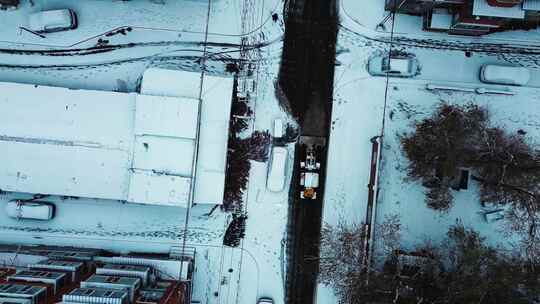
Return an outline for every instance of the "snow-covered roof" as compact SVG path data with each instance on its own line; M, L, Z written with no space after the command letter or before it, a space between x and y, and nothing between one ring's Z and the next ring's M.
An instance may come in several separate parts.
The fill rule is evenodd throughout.
M449 14L448 11L434 11L431 17L431 19L430 28L435 29L450 29L452 25L453 15Z
M199 120L199 100L193 97L155 96L86 90L74 90L62 88L12 83L0 83L0 111L5 115L0 121L0 156L3 162L0 172L0 190L122 200L139 203L180 206L187 207L193 194L195 203L221 204L223 197L225 163L232 88L232 80L209 76L203 90L207 93ZM176 72L183 79L200 79L200 73ZM197 128L199 123L204 124L200 127L199 146L197 150ZM198 152L199 158L196 173L193 167ZM174 82L179 87L188 82ZM205 192L192 194L193 190Z
M233 79L205 75L202 84L202 90L200 90L201 79L200 74L155 68L151 68L145 71L141 85L141 93L146 95L167 96L174 96L190 98L201 98L201 105L199 139L199 148L197 152L194 197L194 202L198 204L209 203L213 204L217 202L222 203L224 191L225 173L227 149L228 129L232 97Z
M522 5L522 9L525 10L540 11L540 0L524 0Z
M486 0L474 0L473 7L473 15L479 16L498 17L504 18L523 19L525 16L525 11L519 5L512 7L497 7L489 5Z

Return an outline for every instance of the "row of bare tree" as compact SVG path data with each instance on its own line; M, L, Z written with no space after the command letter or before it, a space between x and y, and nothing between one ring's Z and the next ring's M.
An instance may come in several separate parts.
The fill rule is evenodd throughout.
M399 218L389 217L379 226L386 234L381 236L384 250L382 267L365 268L363 261L363 238L366 232L363 225L349 225L325 226L322 232L319 281L333 289L340 302L344 304L379 303L476 303L484 304L513 303L533 304L540 300L540 272L538 268L532 267L527 259L487 245L479 233L460 224L450 227L443 241L436 243L427 241L406 252L400 250L394 245L399 244L399 235L400 227Z

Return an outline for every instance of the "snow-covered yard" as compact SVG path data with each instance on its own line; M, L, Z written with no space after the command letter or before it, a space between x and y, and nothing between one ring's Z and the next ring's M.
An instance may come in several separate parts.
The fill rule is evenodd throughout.
M425 82L409 80L411 81L392 81L389 85L381 169L380 176L380 191L377 212L377 222L382 222L387 215L397 214L401 217L402 228L401 237L404 248L410 249L428 239L438 242L443 238L451 225L459 222L478 231L493 245L500 245L505 248L510 248L520 237L510 232L505 219L490 224L484 219L482 206L479 201L478 188L474 181L470 181L468 190L452 191L455 201L454 205L446 214L428 208L425 203L425 188L418 182L408 180L406 171L408 163L400 144L399 135L413 130L413 123L431 114L440 102L459 104L473 103L485 107L490 115L491 123L513 133L520 129L525 131L532 143L536 144L540 136L540 112L534 105L539 101L538 90L526 88L513 88L514 96L488 94L477 94L468 92L427 90ZM375 231L375 240L380 242Z

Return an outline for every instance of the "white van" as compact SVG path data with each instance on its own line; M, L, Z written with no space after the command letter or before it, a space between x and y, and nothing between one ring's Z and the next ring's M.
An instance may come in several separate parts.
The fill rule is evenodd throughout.
M47 202L39 201L35 201L27 202L19 200L14 200L7 203L5 209L8 216L13 218L20 219L50 220L54 217L55 213L55 205L51 203Z
M273 147L272 150L270 163L267 180L267 190L274 192L279 192L283 190L285 183L285 173L288 150L284 147Z
M77 28L78 23L76 14L73 10L69 9L60 9L58 10L53 10L37 12L29 15L28 21L29 23L29 28L33 31L40 33L48 33L67 30L73 29Z
M273 137L279 139L283 137L283 123L281 119L276 119L274 120L273 129Z
M485 83L499 84L510 85L514 85L518 86L525 85L529 82L530 78L530 71L524 67L508 66L495 65L487 64L488 65L483 65L480 71L480 80Z

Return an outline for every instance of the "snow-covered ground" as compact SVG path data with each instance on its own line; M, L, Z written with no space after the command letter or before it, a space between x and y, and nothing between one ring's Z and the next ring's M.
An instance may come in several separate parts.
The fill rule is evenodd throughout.
M30 1L22 1L19 9L11 11L0 11L2 26L0 30L0 44L9 48L72 48L89 46L96 43L99 38L108 39L111 44L133 42L137 43L153 41L178 41L183 40L200 41L204 40L207 14L209 14L208 34L211 40L222 39L229 42L233 41L242 35L241 17L242 1L232 0L213 0L208 13L208 1L195 0L167 1L132 0L128 2L104 0L82 1L50 0L34 0L35 5L31 5ZM18 29L28 26L28 15L35 12L66 8L72 9L78 16L78 27L74 30L46 34L46 39ZM281 0L264 0L259 2L255 14L251 16L261 27L272 22L271 17L272 12L280 13L282 8ZM130 26L133 30L125 34L119 34L112 36L100 36L114 29Z
M371 48L357 48L347 43L344 36L340 33L337 59L340 65L336 67L334 83L334 101L332 109L332 118L328 157L327 176L324 200L323 225L336 225L341 222L349 224L353 223L357 224L365 220L371 157L371 138L380 134L384 103L385 82L380 78L372 78L365 69L366 61L371 55ZM319 284L317 288L317 303L338 303L331 289L323 285Z
M495 123L505 125L510 132L520 128L533 138L539 138L538 111L531 111L536 101L540 84L540 72L536 56L513 53L503 54L481 49L466 56L464 50L468 39L477 43L495 43L525 38L533 40L535 32L503 34L500 41L490 34L487 38L451 37L446 34L422 32L420 18L398 15L396 26L397 36L404 35L413 39L404 39L391 45L392 49L408 53L418 59L421 67L420 74L413 79L391 79L388 92L384 135L383 160L379 177L380 191L376 216L376 223L382 222L386 215L399 214L403 228L402 235L403 246L412 247L428 238L439 241L456 219L478 230L492 243L508 247L517 240L517 236L504 233L504 222L489 224L481 217L476 185L472 183L470 189L455 194L456 206L446 214L436 213L425 206L422 186L404 180L407 162L399 145L397 134L410 130L412 121L429 114L437 103L443 100L454 102L475 102L487 106ZM334 82L335 89L328 163L328 175L325 194L323 222L332 226L340 222L357 223L364 222L367 209L369 170L371 155L370 138L381 134L382 126L386 79L382 77L372 77L367 73L366 66L370 58L388 52L391 46L387 39L388 33L375 30L376 25L386 16L383 1L371 0L364 1L342 0L340 22L342 26L338 35L337 64ZM531 82L524 88L487 85L479 81L479 70L483 64L513 64L525 66L531 71ZM463 87L467 89L487 88L497 90L509 90L515 92L515 96L487 95L459 92L450 93L429 91L425 88L427 84ZM317 303L336 303L337 299L330 288L319 284L317 291ZM429 43L418 43L415 39L424 39L431 38L435 41L455 41L447 48L432 47ZM377 242L377 230L375 230L375 250L380 252L381 244Z
M18 221L7 217L4 212L0 212L0 240L7 243L70 245L101 248L118 251L170 252L171 248L181 246L184 241L197 252L193 299L205 303L255 303L260 296L272 297L276 303L284 303L284 249L288 204L288 188L279 193L271 193L266 190L267 163L254 163L250 175L250 180L246 198L247 220L246 235L239 248L231 248L222 245L224 233L231 220L231 215L216 209L210 216L204 214L209 210L198 205L192 208L186 232L186 208L181 208L126 204L111 200L46 198L57 205L58 215L49 222ZM0 11L0 48L23 50L17 53L3 52L0 56L0 81L28 83L72 88L130 92L137 91L143 71L150 67L155 67L199 71L209 1L165 1L164 5L147 0L117 1L101 0L85 1L35 0L35 7L24 1L20 11ZM252 2L245 29L253 34L250 40L262 43L260 66L257 80L258 86L253 127L256 131L269 129L274 118L288 119L274 95L274 83L277 76L281 51L280 36L284 33L281 20L282 0L261 0ZM242 26L241 13L244 1L232 0L211 0L206 68L209 74L231 77L225 70L226 59L238 57ZM79 14L80 26L76 30L49 34L43 39L21 31L17 28L24 24L28 13L41 9L73 8ZM109 52L85 55L70 51L69 56L50 56L44 53L30 53L25 50L46 49L84 48L94 46L99 38L110 40L109 44L134 44ZM100 35L123 25L133 27L129 33L106 36ZM24 198L25 194L10 194L0 197L1 202L15 197ZM275 12L279 14L279 22L273 22L270 15ZM292 172L292 160L287 170ZM289 155L295 154L291 145Z
M446 213L437 212L426 207L424 200L424 189L419 182L413 182L406 179L406 170L408 163L399 143L399 135L411 131L414 122L430 115L441 101L457 104L475 103L484 107L488 110L492 124L499 126L511 133L521 129L527 132L527 136L535 145L540 137L540 110L532 105L539 101L538 89L522 88L512 90L517 94L512 96L452 91L434 91L426 89L426 82L415 80L393 80L389 86L383 151L380 178L380 190L377 213L377 221L381 222L385 215L399 214L402 224L402 246L408 249L429 239L436 242L442 239L450 226L459 221L468 227L474 228L492 244L510 248L520 238L509 231L504 220L488 224L483 217L476 183L471 181L469 190L453 191L456 204ZM378 240L376 232L374 240Z

